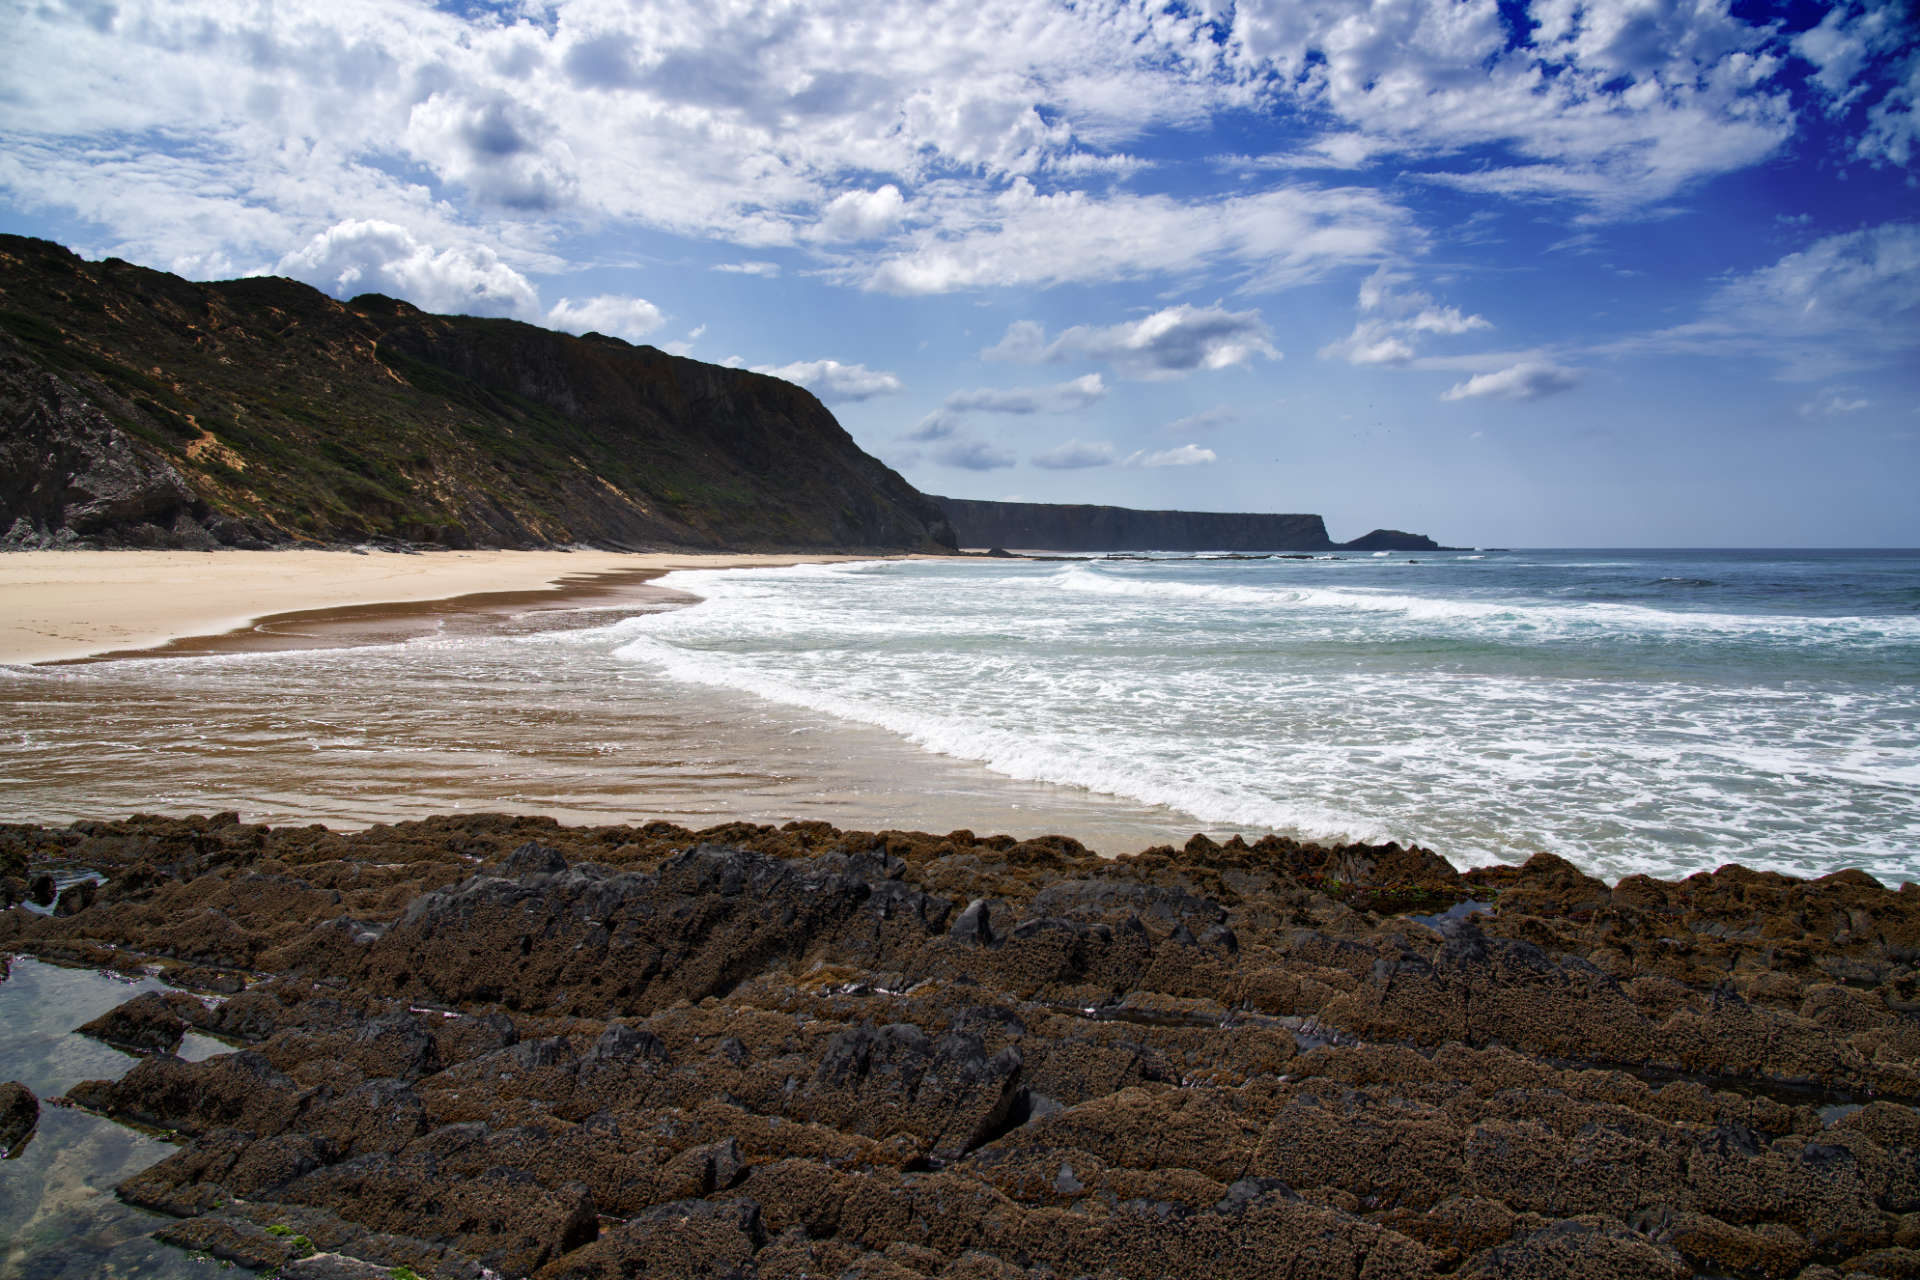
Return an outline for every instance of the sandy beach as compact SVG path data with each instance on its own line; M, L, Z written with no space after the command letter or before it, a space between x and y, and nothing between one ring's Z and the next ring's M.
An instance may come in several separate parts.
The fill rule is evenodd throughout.
M600 582L640 582L675 569L781 565L862 558L837 556L481 550L411 554L300 549L276 551L31 551L0 555L0 663L33 664L147 650L194 638L221 636L283 615L448 601L478 595L515 595L531 600Z

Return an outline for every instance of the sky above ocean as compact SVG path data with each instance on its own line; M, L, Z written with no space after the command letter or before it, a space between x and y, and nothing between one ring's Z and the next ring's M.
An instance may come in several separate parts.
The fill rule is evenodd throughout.
M1001 0L416 3L405 0L14 0L0 51L0 227L203 279L278 272L340 296L386 292L434 311L506 316L775 373L813 388L863 446L925 490L950 496L1324 514L1336 539L1386 524L1479 545L1920 545L1920 458L1920 49L1912 4L1513 0L1159 4Z

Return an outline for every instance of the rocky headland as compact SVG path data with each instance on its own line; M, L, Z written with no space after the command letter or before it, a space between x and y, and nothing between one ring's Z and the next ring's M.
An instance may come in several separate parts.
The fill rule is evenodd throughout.
M1039 549L1063 551L1221 551L1444 550L1429 536L1380 528L1346 543L1332 542L1320 515L1147 510L1101 505L989 501L935 497L962 547Z
M201 283L115 259L91 262L47 240L0 234L0 548L245 548L372 543L410 547L515 548L585 545L616 550L938 552L955 548L958 522L972 545L1104 550L1330 550L1321 517L969 502L929 498L860 447L810 391L776 377L698 361L593 332L578 337L508 320L431 314L377 293L340 301L296 280L268 277ZM1428 538L1377 529L1365 549L1435 549Z
M92 263L49 241L0 235L0 545L207 548L374 542L505 549L582 543L612 549L937 551L952 542L939 510L893 471L863 451L812 393L779 378L687 359L597 333L577 337L507 320L427 314L403 301L369 293L343 303L294 280L264 277L201 284L113 259Z
M1105 861L1068 840L844 832L816 825L566 828L544 820L469 815L359 832L248 826L226 816L0 828L8 903L46 872L64 884L53 910L0 910L0 948L73 964L161 971L173 989L132 1000L85 1030L145 1056L120 1079L85 1083L61 1101L174 1135L180 1151L120 1187L123 1198L176 1216L164 1238L288 1277L419 1276L1054 1277L1888 1277L1920 1274L1920 893L1846 871L1811 882L1730 867L1672 884L1634 876L1610 887L1552 856L1464 874L1418 847L1193 841ZM188 1028L225 1039L234 1051L191 1064L172 1055Z

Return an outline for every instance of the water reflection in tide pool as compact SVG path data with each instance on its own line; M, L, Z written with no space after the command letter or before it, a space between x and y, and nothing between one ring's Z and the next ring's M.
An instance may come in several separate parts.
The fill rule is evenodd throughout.
M118 1078L135 1063L131 1056L74 1033L73 1029L143 992L162 990L160 982L51 965L16 955L0 991L0 1081L18 1080L41 1099L40 1121L30 1140L16 1158L0 1161L0 1280L79 1280L84 1276L165 1279L209 1277L231 1269L153 1241L150 1233L169 1219L119 1202L114 1185L172 1154L177 1148L148 1135L76 1109L48 1105L48 1101L87 1079ZM220 1048L212 1042L200 1042L199 1049Z

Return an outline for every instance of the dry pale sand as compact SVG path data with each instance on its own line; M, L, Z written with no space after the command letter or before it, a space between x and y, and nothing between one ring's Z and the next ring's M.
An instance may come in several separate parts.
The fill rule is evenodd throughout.
M38 551L0 554L0 663L39 663L153 648L190 637L213 636L245 628L262 618L295 612L445 600L482 593L564 592L568 579L667 572L674 569L782 565L857 558L820 555L720 555L578 551L456 551L414 554L309 550L270 551Z

